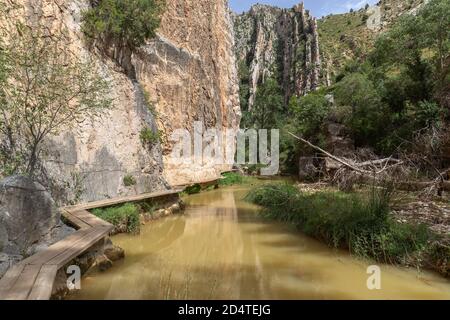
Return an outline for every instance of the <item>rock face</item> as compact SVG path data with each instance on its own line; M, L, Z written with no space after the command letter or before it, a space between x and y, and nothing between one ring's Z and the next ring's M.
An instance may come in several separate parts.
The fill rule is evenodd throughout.
M7 270L10 266L25 257L33 254L64 238L75 230L62 224L59 213L52 198L43 186L26 177L17 176L13 176L0 181L0 278Z
M55 205L50 195L43 186L25 177L13 176L0 181L0 224L6 232L7 242L3 234L3 240L0 244L0 250L8 254L16 254L25 252L31 245L36 243L51 232L51 230L60 222L60 214Z
M158 37L136 53L133 59L139 81L156 108L158 128L162 131L165 141L163 145L164 175L171 185L175 185L202 181L217 178L221 171L230 170L231 166L217 165L205 158L202 164L191 164L183 166L170 164L170 155L174 144L167 141L171 133L177 129L185 129L192 134L194 130L194 122L199 121L203 122L203 131L213 127L220 130L240 128L239 84L234 49L233 26L227 2L222 0L195 0L185 1L171 0L167 2Z
M302 96L318 87L320 83L321 60L319 49L319 38L316 19L311 16L302 3L290 9L282 9L265 5L254 5L249 12L234 16L236 43L236 52L240 65L246 64L250 72L249 85L250 83L249 110L253 105L258 85L268 77L277 77L285 93L286 103L292 95Z
M195 121L203 121L205 128L238 128L240 120L237 73L233 49L234 43L232 24L226 1L206 0L167 0L166 8L157 38L130 55L129 59L122 60L120 66L97 51L87 47L81 29L81 12L90 6L90 0L0 0L0 5L8 8L8 15L0 16L0 31L6 39L19 21L33 28L38 22L45 26L51 37L63 33L70 43L66 48L78 58L90 58L101 67L102 75L111 82L111 97L114 101L113 109L105 112L100 119L88 119L73 129L64 131L59 135L47 139L43 156L45 186L49 187L55 200L59 203L75 203L166 189L172 185L188 183L201 179L205 180L218 177L220 172L230 168L207 161L191 168L179 168L167 165L174 143L168 138L175 129L184 128L192 132ZM153 146L143 145L138 136L145 127L161 133L163 142ZM133 186L125 186L124 177L132 175L136 182ZM127 71L131 69L136 73L134 78Z

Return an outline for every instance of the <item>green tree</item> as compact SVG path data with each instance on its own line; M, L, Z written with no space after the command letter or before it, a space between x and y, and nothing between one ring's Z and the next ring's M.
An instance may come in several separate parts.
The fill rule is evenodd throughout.
M422 47L430 49L434 52L436 52L436 55L431 55L436 69L435 82L436 80L436 94L441 103L446 104L446 108L450 108L450 103L448 98L450 83L450 18L450 2L446 0L433 0L425 6L418 17L420 24L420 30L422 43Z
M351 110L351 116L346 121L347 125L352 129L356 145L360 146L369 145L374 145L383 134L384 116L384 107L381 101L379 94L373 84L366 75L359 73L355 73L347 76L336 85L334 92L337 104L341 107L349 107Z
M164 0L100 0L97 4L83 13L83 22L82 31L92 40L100 40L106 43L113 41L117 44L133 48L138 47L144 44L146 40L153 38L156 34L156 30L160 24L160 15L164 7Z
M255 100L254 105L251 111L244 113L244 124L245 126L257 129L267 129L278 128L278 124L284 112L284 107L282 91L276 80L269 78L258 87Z
M417 15L404 15L392 29L377 39L374 50L370 57L372 64L383 71L377 74L382 77L376 81L384 80L381 78L396 75L404 82L408 82L408 86L404 85L409 100L415 103L435 97L443 103L447 103L445 97L448 92L449 83L450 35L450 22L448 18L450 14L450 3L446 0L432 0L419 11Z
M249 69L244 59L240 61L238 67L240 83L240 100L241 110L245 112L248 111L248 106L250 90L249 81L249 75L250 77Z
M323 92L312 92L305 96L300 98L294 96L292 97L289 104L289 110L293 117L291 117L296 128L296 131L310 141L320 144L323 136L323 126L330 111L330 104Z
M5 83L0 87L0 97L4 97L0 107L0 134L6 139L2 145L3 160L7 163L21 158L25 163L18 163L13 166L13 172L21 171L33 177L37 167L42 147L42 143L49 135L56 135L76 124L96 116L104 109L110 107L112 101L107 98L109 94L109 83L99 76L99 70L93 62L79 60L67 49L69 46L64 35L52 38L45 36L44 27L37 26L34 30L19 26L17 34L11 36L7 49L6 61L9 66L5 79Z

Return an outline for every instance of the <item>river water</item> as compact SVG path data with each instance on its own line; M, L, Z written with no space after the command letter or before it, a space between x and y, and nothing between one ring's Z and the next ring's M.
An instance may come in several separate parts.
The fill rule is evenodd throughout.
M258 208L242 200L248 190L244 187L230 187L190 196L185 199L187 206L186 215L170 217L144 225L140 235L117 235L112 241L126 250L126 257L124 261L116 263L113 268L104 273L94 272L87 275L82 282L82 290L72 295L69 299L450 299L450 281L432 273L381 265L381 290L368 290L367 285L367 269L373 262L356 259L344 251L331 249L317 241L303 235L289 226L261 219L257 214Z

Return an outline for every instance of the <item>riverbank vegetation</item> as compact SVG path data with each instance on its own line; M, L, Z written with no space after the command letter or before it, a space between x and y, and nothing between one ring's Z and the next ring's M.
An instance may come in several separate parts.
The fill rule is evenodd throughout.
M219 184L220 186L224 186L241 185L254 183L256 179L253 177L244 175L240 173L236 172L230 172L226 173L222 173L222 179L219 180Z
M331 152L345 153L352 152L356 158L359 150L371 151L371 160L386 157L403 158L413 179L436 178L436 170L445 169L450 165L447 152L449 143L448 123L450 118L449 92L450 84L450 27L449 23L450 5L447 0L432 0L418 10L416 15L405 14L396 19L396 23L373 40L371 45L361 49L364 54L351 55L352 59L342 60L342 67L336 74L330 87L323 88L303 96L292 96L289 101L283 101L285 92L276 72L258 88L255 104L252 110L247 109L248 91L248 71L245 65L240 66L240 76L242 80L241 95L244 128L281 128L281 168L284 173L298 174L300 157L314 156L316 152L291 137L289 131ZM345 139L345 147L333 145L336 123L346 129L338 139ZM322 41L329 30L323 26L343 16L329 17L322 23ZM349 29L365 29L364 22L351 22L345 25Z
M374 259L379 262L420 267L432 268L449 277L450 250L441 237L430 230L427 226L399 223L390 213L391 190L387 188L374 188L366 193L360 194L335 191L324 191L310 194L301 191L293 185L287 184L271 184L257 187L248 194L247 200L263 207L261 213L265 217L291 224L308 235L323 241L330 246L349 249L351 253L364 258Z
M184 210L184 202L178 198L148 199L146 200L107 207L103 208L99 208L92 210L92 214L114 225L115 228L113 234L125 233L138 234L140 233L141 225L145 225L147 222L159 219L159 218L179 213Z
M114 225L116 229L117 233L138 233L140 229L140 209L136 204L128 203L127 204L106 208L94 209L92 212L94 215Z

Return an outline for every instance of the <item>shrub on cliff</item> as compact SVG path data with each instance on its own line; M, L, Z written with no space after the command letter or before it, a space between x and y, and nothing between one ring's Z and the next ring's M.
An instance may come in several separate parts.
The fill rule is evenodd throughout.
M89 9L83 13L83 20L82 31L92 40L98 39L108 41L114 41L121 45L126 45L130 47L138 47L144 44L146 40L153 38L160 23L160 15L164 6L164 0L100 0Z
M159 132L155 132L151 129L149 128L145 128L141 130L140 135L140 139L143 145L149 145L153 146L158 143L161 142L161 133Z

